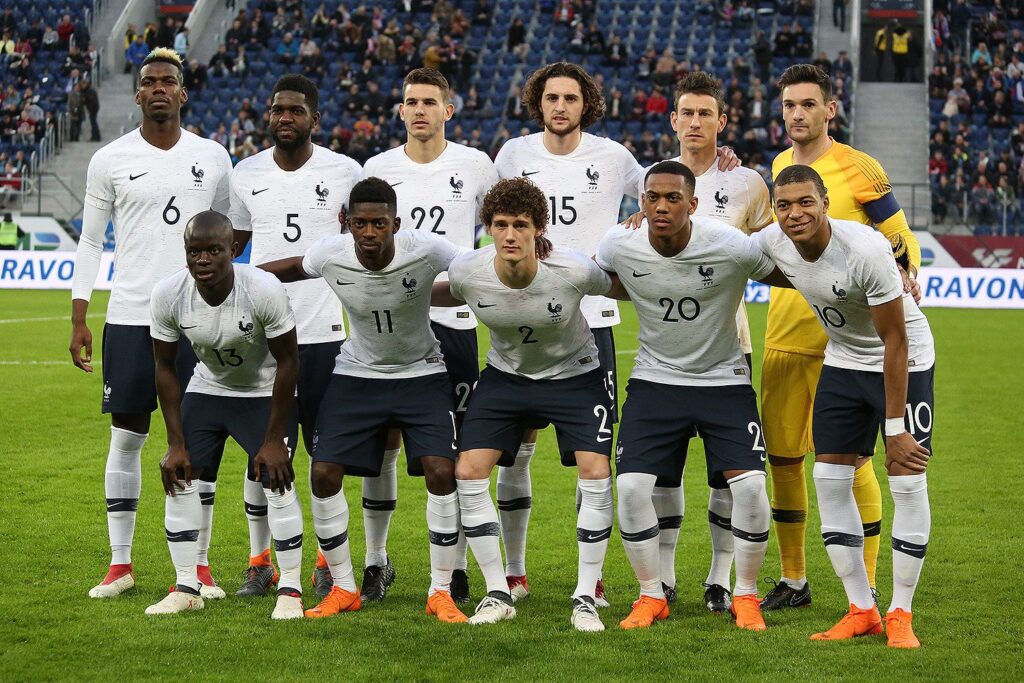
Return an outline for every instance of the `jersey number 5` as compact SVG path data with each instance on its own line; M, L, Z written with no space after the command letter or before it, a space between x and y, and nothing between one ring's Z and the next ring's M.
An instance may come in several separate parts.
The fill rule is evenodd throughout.
M290 213L286 215L286 229L283 233L284 239L292 243L297 242L301 236L301 229L299 225L293 221L298 218L298 213ZM294 230L294 235L289 234L288 230Z
M572 196L565 196L561 197L561 206L559 207L557 202L558 198L551 195L549 198L551 206L551 223L553 227L560 223L564 225L570 225L576 222L578 215L576 209L571 205L575 198Z

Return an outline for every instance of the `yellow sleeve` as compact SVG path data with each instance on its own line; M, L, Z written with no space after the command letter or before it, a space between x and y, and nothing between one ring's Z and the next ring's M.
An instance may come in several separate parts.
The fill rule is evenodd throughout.
M888 176L878 161L869 155L851 149L849 155L850 171L847 175L851 189L856 200L876 227L899 252L901 243L905 246L907 255L912 266L915 271L920 268L921 258L920 246L909 225L904 212L895 197Z

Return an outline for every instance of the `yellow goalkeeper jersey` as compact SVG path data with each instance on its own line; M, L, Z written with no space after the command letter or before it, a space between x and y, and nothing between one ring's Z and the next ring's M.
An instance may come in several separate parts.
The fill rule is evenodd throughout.
M914 269L920 268L920 245L910 229L905 215L894 195L886 172L874 158L847 145L833 141L829 150L810 165L823 179L830 202L828 215L833 218L854 221L874 226L888 238L898 252L905 250ZM810 306L797 290L772 288L770 298L765 344L766 349L823 357L827 339ZM773 162L772 173L774 179L785 168L793 164L793 149L789 148L778 155Z

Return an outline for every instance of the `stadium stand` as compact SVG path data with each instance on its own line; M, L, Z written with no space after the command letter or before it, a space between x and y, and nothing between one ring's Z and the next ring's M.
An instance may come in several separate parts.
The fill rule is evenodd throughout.
M7 0L0 12L0 167L0 202L5 199L4 195L20 190L24 178L32 176L63 140L64 126L72 123L69 113L69 93L83 90L75 87L79 80L89 80L97 54L90 44L88 24L93 7L93 0L70 0L58 6L26 0ZM81 108L76 111L79 128L87 116L92 121L82 96Z
M401 79L411 68L436 65L454 85L456 114L449 128L449 138L495 154L504 140L537 127L526 119L515 90L533 70L546 63L564 59L584 64L604 89L609 102L608 115L590 131L620 140L644 163L674 155L678 148L664 112L674 81L690 70L704 69L724 80L731 122L720 139L735 147L745 163L767 174L773 157L787 144L773 80L788 64L813 60L814 4L808 1L713 3L703 0L584 0L557 2L542 0L449 0L401 2L349 9L342 2L332 12L318 0L249 0L225 34L224 43L207 65L190 63L189 85L203 92L191 101L184 124L226 145L235 161L271 144L265 133L265 105L275 80L288 71L301 71L321 85L321 142L361 161L401 142L405 132L397 116ZM849 61L839 65L837 89L847 110L850 104ZM845 119L837 122L833 134L844 140Z
M931 178L933 223L965 224L977 235L1020 235L1024 229L1024 56L1024 12L1018 3L1001 3L990 0L938 0L933 7L932 42L936 53L928 82L930 121L929 173Z

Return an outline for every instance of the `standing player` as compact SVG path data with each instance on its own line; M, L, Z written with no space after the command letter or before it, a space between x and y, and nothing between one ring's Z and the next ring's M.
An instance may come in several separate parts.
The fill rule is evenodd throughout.
M135 99L142 112L142 125L95 153L89 165L83 220L72 289L72 331L69 350L75 366L92 373L92 334L86 322L89 302L100 266L105 230L112 219L116 237L114 281L103 333L103 412L111 415L111 441L106 463L105 483L108 529L112 554L110 568L103 581L88 592L92 598L114 597L134 586L131 553L141 481L141 453L149 431L151 412L156 409L155 369L150 334L150 294L155 283L184 266L181 242L185 225L191 216L210 208L227 211L230 158L223 147L180 128L180 109L188 99L179 56L172 50L156 49L147 56L140 70L140 82ZM213 579L204 553L209 544L216 481L199 481L199 494L204 503L200 539L199 576L205 598L225 596ZM178 378L186 384L197 360L187 344L178 345Z
M160 281L153 290L151 330L156 361L156 383L168 437L168 450L160 465L166 497L165 524L169 550L177 574L175 587L165 598L145 610L151 616L204 608L198 591L197 558L202 509L198 487L192 480L209 470L216 470L228 435L235 439L248 455L247 479L261 481L271 509L268 516L281 568L280 587L272 619L303 618L301 598L302 512L293 484L294 477L285 438L298 375L298 354L294 319L284 287L272 276L250 266L231 264L238 251L229 219L216 211L203 211L188 221L184 236L187 268ZM200 360L183 399L174 374L177 345L182 336L190 342Z
M612 524L612 499L609 460L612 435L611 407L593 336L580 309L584 295L607 295L612 280L594 262L575 250L552 247L544 236L547 229L547 197L525 177L499 181L486 195L480 214L494 241L494 250L482 249L458 258L449 269L448 303L468 303L490 331L491 349L465 420L456 474L463 528L484 576L488 592L469 621L474 624L492 623L515 616L510 587L504 575L498 539L498 516L489 491L490 473L497 463L513 464L525 428L538 424L555 424L563 466L578 467L578 489L582 497L576 526L579 553L577 582L570 621L578 631L593 632L605 630L596 610L595 591L605 557Z
M735 334L736 312L750 278L785 284L785 280L757 245L729 225L714 219L690 216L699 206L693 192L697 182L688 167L676 161L662 161L648 171L642 201L648 225L636 231L611 230L599 246L595 260L605 271L618 274L640 320L640 347L628 387L616 453L619 524L626 552L641 583L641 595L622 628L646 627L668 616L668 604L660 575L659 532L661 525L654 501L656 482L681 480L687 444L695 429L706 443L709 485L730 490L728 511L737 558L736 598L730 605L741 629L765 630L757 595L757 577L767 549L770 512L765 483L765 451L749 367ZM729 591L728 573L722 591Z
M818 382L827 339L805 299L796 291L772 290L769 307L762 378L762 408L772 483L772 509L782 562L782 579L761 603L764 610L810 605L811 595L805 575L804 538L808 506L803 457L814 448L811 431L814 392ZM779 79L785 125L794 147L782 152L773 162L773 177L792 164L808 164L822 176L830 196L829 217L873 225L901 252L910 256L906 275L913 279L920 264L920 248L895 197L886 173L874 158L831 139L827 133L828 123L836 114L830 77L818 67L806 64L789 67ZM853 489L863 524L865 558L869 579L873 586L881 526L881 492L869 457L859 460Z
M541 189L549 204L547 233L553 244L592 256L609 226L615 224L624 194L636 198L642 183L643 169L623 145L583 131L604 117L605 103L599 87L581 66L563 61L540 68L531 75L524 88L523 102L531 117L544 131L507 141L494 161L500 178L527 177ZM506 553L506 572L512 596L518 600L529 594L525 562L527 528L532 504L529 464L535 450L536 430L528 432L512 466L499 468L497 483L498 506L501 513L501 531ZM615 353L612 329L620 320L616 301L602 296L589 296L582 302L582 313L594 334L605 385L615 418L617 399ZM598 605L606 607L603 586L597 588Z
M403 81L403 100L399 110L407 131L407 144L373 157L366 162L364 176L384 178L394 189L398 199L398 217L404 227L431 232L443 236L458 247L473 249L476 241L476 220L483 197L498 178L493 164L485 153L445 139L445 123L453 116L454 108L449 99L449 83L441 73L433 69L421 68L410 72ZM394 571L386 551L388 527L396 503L398 446L394 442L386 452L381 476L363 478L363 513L366 538L366 567L361 590L362 600L381 599L394 578ZM460 427L471 395L479 377L479 364L475 318L468 305L456 308L432 307L431 327L439 342L452 387L457 423ZM469 602L465 536L460 535L451 587L452 598L458 603Z
M881 620L872 593L862 551L864 534L853 493L857 459L872 456L879 428L883 427L889 483L895 506L892 533L894 589L885 621L889 647L914 648L921 646L912 629L912 601L928 545L930 517L926 475L933 426L934 346L928 322L903 286L890 243L865 225L828 217L829 199L821 176L808 166L794 165L780 171L775 180L775 210L780 222L760 232L756 239L808 301L829 339L814 402L813 433L816 450L814 473L823 540L835 570L844 584L850 605L849 613L831 630L811 636L812 640L835 640L882 632Z
M240 162L231 175L231 220L241 249L252 239L251 263L256 264L302 254L322 237L341 233L338 218L355 183L360 179L361 167L352 159L312 143L311 134L320 121L318 86L302 75L288 74L279 79L273 88L268 128L275 146ZM317 413L345 333L341 305L324 280L292 283L285 286L296 317L300 367L297 396L297 414L307 452L311 452ZM270 558L270 530L267 519L268 504L259 482L245 479L245 508L250 530L250 560L239 596L264 595L276 576ZM322 554L318 553L314 583L321 598L329 591L331 583Z
M721 90L713 76L705 72L692 72L676 88L675 106L669 120L680 142L679 162L688 167L696 177L694 196L698 201L694 215L718 219L749 235L770 223L772 217L769 191L762 177L752 169L740 166L730 171L722 171L717 164L717 136L726 126L725 102ZM730 607L729 585L733 556L733 537L730 516L733 505L730 488L712 488L707 509L712 543L711 565L705 584L704 603L714 613L727 612ZM659 540L662 579L668 601L675 600L675 554L684 508L684 496L681 478L679 487L654 487L654 499L660 529ZM740 347L751 367L752 345L746 311L741 298L736 316Z
M318 540L329 565L334 587L318 606L306 612L307 617L318 618L360 609L361 600L355 584L348 537L348 508L342 487L344 475L379 476L389 426L401 428L411 473L424 473L427 490L427 521L430 545L430 584L426 611L447 623L467 621L449 595L459 526L455 474L456 440L454 411L443 356L429 326L431 284L456 256L459 249L443 238L420 231L399 232L396 192L383 179L367 178L356 184L349 198L348 233L322 238L302 257L275 261L262 266L286 282L323 277L348 311L352 337L342 347L318 417L311 471L313 519Z

